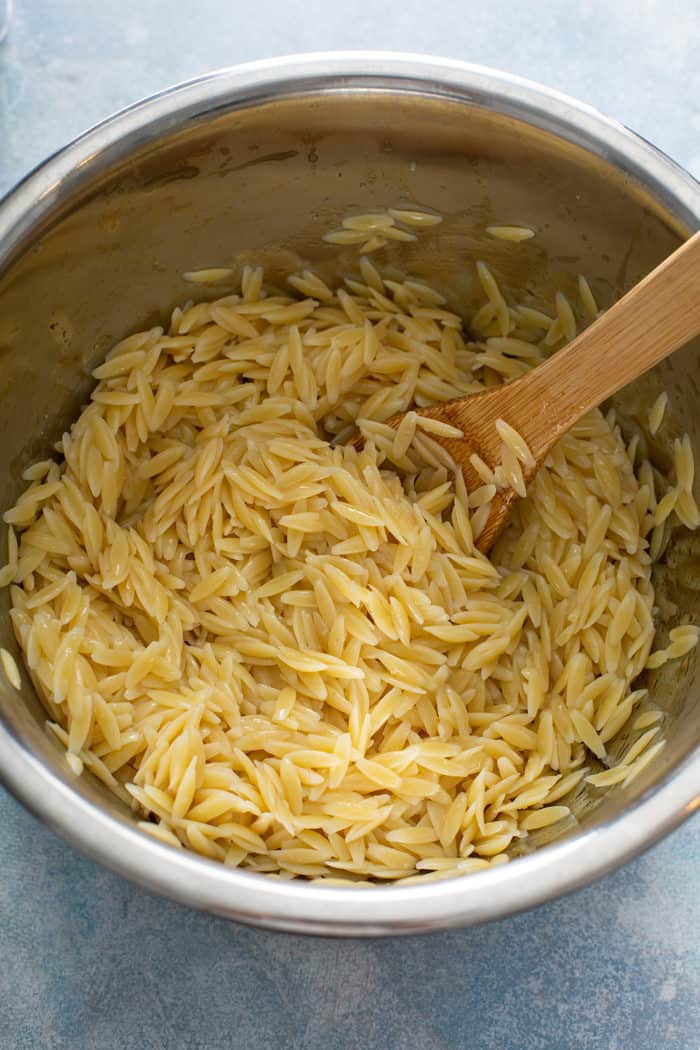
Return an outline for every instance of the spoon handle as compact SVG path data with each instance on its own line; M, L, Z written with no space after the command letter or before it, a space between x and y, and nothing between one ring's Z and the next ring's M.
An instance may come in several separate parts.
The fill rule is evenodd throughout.
M700 232L694 235L568 345L514 384L520 389L510 401L514 409L516 399L521 402L520 410L512 413L524 421L523 431L536 457L545 453L561 435L586 413L700 333Z

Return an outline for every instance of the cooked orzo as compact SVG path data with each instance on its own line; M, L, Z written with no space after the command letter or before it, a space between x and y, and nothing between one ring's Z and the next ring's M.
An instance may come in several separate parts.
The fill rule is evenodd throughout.
M27 489L9 513L9 559L0 579L12 585L12 620L28 667L76 774L85 767L139 812L145 831L216 860L289 877L366 880L441 877L504 862L534 830L573 823L571 799L586 781L589 791L631 779L664 744L656 711L636 712L646 692L634 682L643 669L686 654L697 642L697 628L680 625L654 654L652 560L662 555L673 520L697 527L690 445L677 440L675 475L666 481L626 443L613 414L593 411L556 446L489 559L474 547L497 483L520 484L529 449L504 421L501 477L483 467L483 484L470 493L428 425L413 414L396 431L385 424L392 415L516 377L575 334L577 325L598 313L591 289L582 278L580 305L558 296L553 314L507 302L489 268L477 264L485 300L467 327L435 290L412 278L386 277L364 256L356 273L333 288L309 270L289 277L290 294L267 288L260 268L245 268L239 292L174 310L169 325L134 334L116 346L96 372L92 400L59 444L59 457L29 467ZM328 239L374 246L421 222L406 210L356 218ZM629 723L634 738L626 754L610 759L610 741ZM190 282L208 284L232 280L229 269L188 272ZM492 236L524 239L513 227L492 227ZM358 426L366 438L361 452L348 443Z

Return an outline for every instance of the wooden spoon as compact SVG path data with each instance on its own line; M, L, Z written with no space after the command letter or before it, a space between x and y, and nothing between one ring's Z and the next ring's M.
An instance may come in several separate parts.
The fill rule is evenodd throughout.
M447 449L462 470L469 492L485 483L469 460L474 452L493 470L499 464L502 441L495 424L502 419L526 439L535 463L521 468L526 486L554 445L582 416L700 333L700 231L686 242L574 340L524 376L494 389L416 410L418 415L447 423L462 430L464 439L450 438L432 433L428 436ZM507 515L518 497L511 488L497 489L486 525L477 540L477 548L487 553L503 528ZM396 428L404 415L397 415L388 422Z

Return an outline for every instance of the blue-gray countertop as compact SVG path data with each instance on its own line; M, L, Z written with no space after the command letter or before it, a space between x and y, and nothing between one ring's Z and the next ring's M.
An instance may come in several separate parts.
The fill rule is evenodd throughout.
M154 897L78 856L0 791L0 1050L157 1050L161 1048L334 1050L697 1050L700 1046L700 823L694 819L636 862L584 891L525 915L472 930L400 940L334 941L278 935L228 924ZM366 47L431 52L505 68L574 94L629 124L700 177L700 7L697 0L454 0L353 1L323 0L98 0L16 0L10 36L0 47L0 193L74 134L137 98L175 82L227 64L296 51Z

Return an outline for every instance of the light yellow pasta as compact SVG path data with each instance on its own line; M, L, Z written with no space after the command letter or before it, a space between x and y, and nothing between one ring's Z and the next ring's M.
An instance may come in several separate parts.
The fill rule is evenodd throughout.
M528 835L573 822L572 792L631 782L663 745L655 713L634 714L645 693L632 685L641 671L687 655L699 640L692 624L672 628L667 644L649 656L654 640L650 542L660 547L675 518L694 520L694 467L688 442L677 440L668 491L650 491L651 467L636 463L613 420L594 410L565 436L525 492L522 468L532 466L532 454L520 435L501 420L502 461L494 472L473 456L480 483L470 493L439 441L462 433L412 411L477 389L486 367L492 382L536 364L553 344L576 334L574 308L560 295L556 317L507 303L492 269L476 265L483 294L467 330L429 285L382 270L367 258L337 286L308 269L289 277L290 295L265 286L261 267L245 267L236 292L175 310L169 325L134 334L116 346L97 370L93 397L62 441L60 462L45 460L24 472L28 486L4 519L11 524L3 583L12 585L12 626L73 773L88 770L134 808L145 832L226 864L293 877L363 882L441 878L504 863ZM418 209L393 209L347 217L326 242L378 251L383 240L412 238L441 218ZM489 560L474 547L499 485L512 484L523 496ZM633 738L613 769L589 772L593 759L612 761L615 733L632 720ZM229 282L231 270L214 268L185 275L196 283ZM0 654L7 679L19 688L19 671L5 649ZM518 241L513 227L491 227L491 236ZM587 284L579 286L588 314L598 311ZM365 442L359 451L350 441L359 427ZM407 412L396 430L387 421Z

